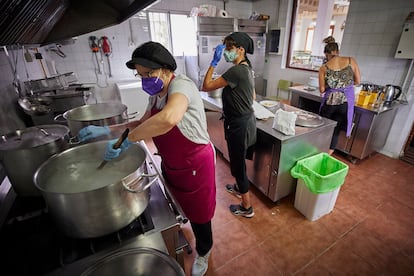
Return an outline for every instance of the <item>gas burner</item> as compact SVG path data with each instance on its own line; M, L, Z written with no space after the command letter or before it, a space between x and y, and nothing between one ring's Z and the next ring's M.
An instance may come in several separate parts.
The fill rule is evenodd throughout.
M72 263L105 250L116 249L134 238L147 232L154 228L150 212L147 208L141 215L126 226L118 231L101 237L84 239L70 238L61 233L46 209L42 198L23 198L17 197L13 205L6 223L0 231L1 256L2 268L6 267L10 269L10 275L42 275L60 267L64 267Z

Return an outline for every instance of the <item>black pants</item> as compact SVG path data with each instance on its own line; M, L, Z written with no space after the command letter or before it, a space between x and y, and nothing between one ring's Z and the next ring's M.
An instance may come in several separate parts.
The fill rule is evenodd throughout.
M208 222L203 224L201 224L190 222L192 227L193 232L195 236L196 244L196 250L199 256L203 256L207 254L210 249L212 248L213 242L212 232L211 221Z
M256 140L256 132L255 119L254 115L231 119L225 118L224 122L225 132L225 136L229 153L230 167L232 176L235 177L237 185L241 194L247 193L249 189L249 181L246 172L246 165L245 161L248 147L254 144Z
M335 127L333 135L330 146L330 149L334 150L338 142L339 135L341 130L346 130L347 126L347 109L348 105L346 102L340 105L327 105L326 103L322 106L320 114L322 116L333 120L337 122L337 126Z

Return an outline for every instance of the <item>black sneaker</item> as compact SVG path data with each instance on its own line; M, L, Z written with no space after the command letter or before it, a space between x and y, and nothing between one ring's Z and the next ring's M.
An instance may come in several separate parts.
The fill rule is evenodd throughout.
M228 184L225 186L227 191L230 193L234 194L236 197L241 198L241 195L239 190L236 184Z
M237 204L239 205L230 205L230 207L229 208L232 214L238 216L242 216L247 218L251 218L254 216L254 212L252 207L247 208L247 209L242 206L243 205Z

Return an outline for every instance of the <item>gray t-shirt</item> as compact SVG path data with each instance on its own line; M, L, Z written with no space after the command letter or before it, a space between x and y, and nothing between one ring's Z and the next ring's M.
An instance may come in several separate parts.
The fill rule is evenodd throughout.
M154 107L161 110L166 104L167 96L177 93L180 93L187 97L188 101L188 107L182 119L177 126L183 135L188 139L197 144L208 144L210 141L207 129L206 114L205 116L204 105L200 93L193 81L184 75L177 75L170 83L167 95L161 98L156 95L149 97L149 102L146 110L149 111Z

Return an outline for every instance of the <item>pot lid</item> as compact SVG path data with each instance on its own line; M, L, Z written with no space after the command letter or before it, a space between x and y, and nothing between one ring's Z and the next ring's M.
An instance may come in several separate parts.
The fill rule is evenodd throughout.
M300 111L296 111L294 112L298 115L297 116L295 123L297 126L310 127L316 127L320 126L324 124L322 117L314 113L309 112L301 110Z
M79 121L89 121L100 120L110 118L121 115L127 110L127 106L123 104L119 103L99 103L95 104L85 105L78 107L74 108L65 112L63 116L68 120Z
M82 273L81 276L108 275L154 275L177 276L185 276L183 269L179 265L177 261L165 253L153 248L139 247L141 248L134 248L121 251L110 255L102 259Z
M27 149L37 147L56 141L69 134L70 129L66 126L60 125L54 124L56 125L41 125L27 128L23 129L1 136L0 145L0 150L4 151L9 150Z

